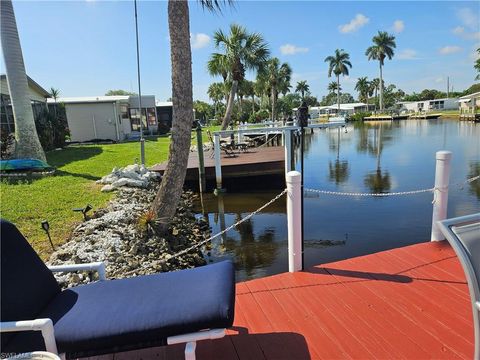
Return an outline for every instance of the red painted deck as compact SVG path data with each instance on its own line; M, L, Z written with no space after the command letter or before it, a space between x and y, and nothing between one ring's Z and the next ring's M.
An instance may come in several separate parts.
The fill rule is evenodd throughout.
M235 324L226 337L220 340L199 342L197 348L197 359L362 359L381 358L428 359L471 359L474 351L472 313L467 286L462 269L453 251L446 242L420 244L315 267L300 273L286 273L237 284ZM170 346L101 357L107 359L183 359L183 346Z

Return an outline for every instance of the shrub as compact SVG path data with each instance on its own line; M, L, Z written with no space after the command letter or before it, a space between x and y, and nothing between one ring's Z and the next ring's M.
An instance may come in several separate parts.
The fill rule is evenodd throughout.
M369 112L359 112L349 116L349 121L363 121L364 118L369 116L372 114Z

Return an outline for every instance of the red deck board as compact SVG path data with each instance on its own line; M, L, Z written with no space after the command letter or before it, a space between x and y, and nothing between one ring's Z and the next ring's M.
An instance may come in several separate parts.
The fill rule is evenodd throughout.
M314 267L303 272L281 274L237 284L235 324L224 339L198 342L197 359L334 359L396 358L417 359L421 358L450 359L458 358L469 359L473 357L473 330L471 305L463 271L453 251L446 242L419 244ZM112 359L182 359L182 351L178 345L113 355Z

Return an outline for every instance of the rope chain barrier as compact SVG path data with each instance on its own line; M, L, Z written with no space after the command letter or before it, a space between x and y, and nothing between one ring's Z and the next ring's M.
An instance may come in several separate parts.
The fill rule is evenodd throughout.
M396 196L411 195L423 193L432 192L436 195L436 191L444 191L444 189L434 187L432 188L423 189L417 190L406 191L400 192L378 193L339 192L335 191L322 190L307 188L303 189L308 192L329 195L345 196L360 197L381 197ZM480 179L480 175L479 175L461 182L456 183L451 185L448 187L461 186L471 183L476 180ZM435 201L434 197L433 204Z
M165 263L169 261L187 253L201 246L202 246L216 238L222 235L248 220L283 196L287 191L286 187L284 190L269 201L242 219L226 228L218 233L204 240L174 254L170 256L165 259L161 260L161 262Z

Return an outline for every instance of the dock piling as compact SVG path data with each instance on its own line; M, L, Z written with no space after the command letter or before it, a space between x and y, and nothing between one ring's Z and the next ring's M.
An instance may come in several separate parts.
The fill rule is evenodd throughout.
M302 245L301 243L302 239L301 232L302 228L301 219L301 213L302 209L301 204L302 193L301 188L301 173L297 171L291 171L286 174L287 194L287 210L288 232L288 248L289 272L296 272L302 270Z
M199 187L200 193L204 193L206 190L206 177L205 173L204 156L204 151L203 147L202 134L201 126L199 123L196 130L197 140L197 148L199 163Z
M437 222L446 219L447 213L449 182L452 153L449 151L438 151L436 154L436 166L435 177L434 196L432 220L431 241L439 241L446 239L438 227Z
M284 137L285 155L285 174L288 174L292 169L292 145L291 130L284 130L284 134L283 139Z

